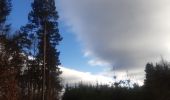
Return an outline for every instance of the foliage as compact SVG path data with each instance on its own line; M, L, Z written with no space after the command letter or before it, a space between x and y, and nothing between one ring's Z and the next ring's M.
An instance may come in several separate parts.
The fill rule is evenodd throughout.
M160 63L155 65L151 63L148 63L146 66L145 73L146 71L146 78L144 82L145 84L144 86L147 92L148 98L148 99L161 100L169 100L170 98L170 84L169 86L170 82L170 66L166 61L165 63L164 61Z
M44 53L43 49L44 45L44 36L46 39L46 58L45 83L45 100L59 100L59 94L62 88L62 86L60 82L61 80L59 76L62 73L58 67L60 65L59 56L59 52L56 47L62 39L59 33L58 26L58 21L57 23L58 15L56 9L54 0L40 0L34 0L32 4L32 9L28 16L29 21L27 25L23 26L20 30L13 33L10 30L10 24L6 24L7 17L10 13L11 9L11 0L0 0L0 100L38 100L42 99L42 83L43 79L42 75L43 69L43 61ZM45 36L44 35L45 32Z
M166 61L160 63L153 65L155 64L149 63L147 64L145 70L146 74L146 78L143 86L139 86L136 84L135 84L131 87L130 88L128 84L128 80L117 82L113 83L112 86L104 85L97 85L99 84L93 85L86 85L81 83L78 85L72 86L68 86L68 84L65 88L65 92L63 96L62 100L170 100L170 63L169 65Z
M19 100L19 95L20 97L18 85L19 83L19 79L18 77L20 73L20 68L22 67L23 63L24 57L21 53L21 50L19 44L20 44L19 41L22 37L21 37L18 35L10 35L10 25L6 23L7 18L10 13L11 9L11 0L1 0L0 3L0 100Z
M97 85L99 84L93 85L86 85L80 84L73 86L69 86L67 85L65 89L65 94L64 92L63 99L61 100L143 100L142 97L143 99L142 92L142 88L137 86L133 87L134 88L130 87L124 87L121 85L125 83L117 82L116 84L118 85L112 84L112 86L106 85Z
M28 64L27 65L22 76L21 75L22 83L22 91L25 93L22 98L27 98L35 100L42 99L43 82L44 76L43 78L44 58L45 56L45 67L46 65L45 72L45 88L44 86L45 94L45 100L58 100L59 98L59 94L62 88L60 81L61 81L60 77L58 76L62 73L61 72L58 66L60 65L59 56L59 52L56 47L62 39L59 33L57 20L58 18L58 14L56 10L55 4L55 0L34 0L32 4L32 9L28 15L28 24L22 27L21 27L20 31L22 34L26 34L27 38L31 41L31 44L29 48L24 48L26 53L28 57L32 57L32 59L28 58L26 62ZM47 46L46 47L45 54L44 53L44 46Z

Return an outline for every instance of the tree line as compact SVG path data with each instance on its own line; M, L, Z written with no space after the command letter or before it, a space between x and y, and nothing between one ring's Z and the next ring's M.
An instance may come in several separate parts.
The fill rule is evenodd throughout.
M118 82L113 83L110 87L110 85L101 85L97 84L95 85L89 84L89 85L81 83L78 84L73 86L66 85L65 90L65 92L62 98L62 100L170 100L170 64L166 63L168 62L163 61L163 62L155 64L151 63L146 64L145 71L145 76L144 85L140 86L137 83L133 84L127 80L122 80Z
M60 76L61 72L58 66L60 65L59 55L60 53L57 48L57 46L62 39L61 35L59 34L58 23L58 19L59 17L55 5L55 0L35 0L31 3L32 8L28 15L28 23L20 28L15 32L11 32L11 23L7 23L9 15L12 9L12 5L11 0L0 0L0 100L55 100L59 100L59 95L62 89L61 80ZM43 95L42 97L43 92L45 95L43 99ZM44 45L46 46L44 49Z

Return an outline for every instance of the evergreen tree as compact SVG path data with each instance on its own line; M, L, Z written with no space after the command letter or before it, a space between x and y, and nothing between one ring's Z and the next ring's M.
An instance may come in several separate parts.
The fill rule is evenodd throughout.
M45 65L45 83L44 91L45 95L45 100L58 100L59 98L59 94L61 90L62 87L60 81L61 81L59 76L61 73L60 69L59 69L58 65L60 65L59 56L59 52L56 47L62 39L59 33L58 24L57 19L58 21L58 14L56 10L55 4L55 0L35 0L32 4L32 9L28 16L29 23L25 26L21 28L21 32L24 33L28 34L28 38L32 41L32 44L31 49L26 51L27 52L29 51L30 56L33 57L32 61L27 64L31 66L27 66L28 71L26 72L30 73L34 73L35 74L30 74L24 75L30 78L30 80L34 80L34 83L33 81L29 81L30 84L33 84L34 88L33 90L37 90L38 92L37 93L33 92L34 98L38 99L37 98L41 99L42 95L43 79L43 66ZM44 58L45 55L45 64L44 63L43 64ZM31 75L35 75L36 76L31 76ZM45 45L45 50L44 48Z
M27 40L25 34L22 34L18 32L11 34L10 29L10 24L8 24L6 23L8 15L10 14L11 8L11 0L1 0L0 3L0 100L19 100L20 98L20 91L19 87L20 81L19 76L21 75L22 71L21 69L25 66L24 61L25 63L25 56L23 53L23 52L22 48L27 46L28 43L26 43Z
M154 65L152 64L147 64L146 67L145 71L146 73L146 78L144 84L145 89L146 93L146 97L149 97L146 99L151 100L168 100L170 99L169 94L170 96L170 85L169 87L170 81L169 82L170 78L170 64L166 63L164 61L162 62Z
M6 24L6 20L11 10L11 1L9 0L1 0L0 3L0 99L7 100L15 100L17 98L16 95L17 94L16 91L17 90L16 88L17 82L15 80L16 73L16 69L12 68L11 65L12 64L14 59L10 59L10 57L13 55L9 55L12 54L9 48L9 44L10 40L8 39L7 38L7 34L8 34L10 29L10 25L8 25ZM12 95L14 99L10 99L11 97ZM10 51L10 54L9 53Z
M19 76L21 75L22 71L22 69L25 65L25 56L22 52L22 46L25 40L24 39L22 34L18 34L16 33L13 35L4 35L0 38L2 41L0 42L0 46L2 47L0 51L0 85L0 92L2 92L3 93L2 98L5 100L19 100L20 98L20 92L19 85L20 81Z

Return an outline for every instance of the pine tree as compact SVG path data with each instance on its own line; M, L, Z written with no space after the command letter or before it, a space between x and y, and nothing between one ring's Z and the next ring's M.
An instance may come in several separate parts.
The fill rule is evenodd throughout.
M10 13L12 5L11 4L11 0L1 0L0 3L0 100L20 100L20 90L19 85L20 81L19 76L21 75L22 71L21 69L24 67L25 57L25 56L22 49L26 47L28 43L26 43L26 34L22 34L18 32L13 33L11 34L10 28L10 24L7 24L7 20L8 16Z
M59 33L58 24L57 19L58 21L58 14L56 10L55 4L55 0L35 0L32 4L32 9L28 16L29 23L25 26L21 28L21 32L28 33L28 37L31 41L31 37L35 38L34 39L32 43L31 49L29 51L31 52L29 53L33 58L34 65L33 63L29 63L31 66L28 71L30 73L34 72L35 76L31 77L31 80L35 80L33 84L35 86L37 86L33 88L40 92L36 93L32 93L34 94L34 98L38 98L41 99L43 90L44 89L45 96L45 100L58 100L59 98L59 94L61 90L62 87L60 82L61 80L59 76L61 72L58 66L60 65L59 56L59 51L57 50L57 46L62 39ZM43 71L44 66L45 64L45 71L45 77L43 77ZM43 78L45 79L45 87L43 88ZM44 55L45 57L45 59L44 60ZM44 61L45 60L45 63L44 65ZM28 77L30 77L29 74Z
M10 88L14 88L12 89L16 90L16 82L14 78L15 78L16 72L12 67L11 69L10 63L12 59L9 60L9 57L10 59L11 55L9 55L8 43L10 42L7 38L7 34L9 33L10 25L8 25L6 24L6 20L11 10L11 1L9 0L1 0L0 3L0 92L1 96L0 94L0 99L4 99L9 100L10 97L13 96L14 96L14 99L16 99L15 96L14 91L11 90L9 93Z
M21 71L21 69L24 65L24 58L25 58L21 51L21 49L19 45L17 44L20 44L21 36L17 34L18 35L9 36L11 37L5 36L1 37L2 40L1 45L2 48L0 52L0 85L1 90L0 91L4 95L1 95L4 100L19 100L20 96L19 82L19 78Z

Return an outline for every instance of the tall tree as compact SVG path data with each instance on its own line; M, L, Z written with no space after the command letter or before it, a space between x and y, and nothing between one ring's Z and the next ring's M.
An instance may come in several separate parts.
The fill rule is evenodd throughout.
M42 94L42 93L44 89L45 96L45 100L58 100L59 98L59 94L61 90L62 86L61 86L59 74L60 76L61 72L58 66L60 65L59 56L59 51L57 50L57 46L62 39L59 33L58 24L58 14L56 10L55 4L55 0L34 0L34 2L32 4L32 9L28 16L29 23L24 27L21 28L21 32L26 32L31 40L30 36L36 38L33 40L36 40L32 42L32 47L33 47L30 51L32 55L32 52L34 56L32 56L34 60L36 66L30 68L28 72L30 72L32 68L33 70L31 71L35 72L36 77L35 81L34 85L36 86L37 83L37 87L33 87L38 91ZM43 73L44 65L45 67L45 77L43 77ZM45 79L45 85L43 89L43 86L43 78ZM40 96L38 98L42 97L42 95L38 94L36 94ZM36 51L33 53L34 49ZM32 71L35 70L36 69L37 71ZM33 64L28 64L31 65ZM35 78L35 77L31 77L34 78Z
M20 92L19 85L20 81L19 77L22 72L23 71L21 69L26 65L24 64L25 60L25 56L23 53L22 48L27 46L28 43L26 43L26 34L22 34L18 32L11 34L10 28L10 24L7 24L7 20L8 16L10 13L12 5L11 4L11 0L1 0L0 3L0 100L19 100L20 98Z
M16 74L18 70L16 70L14 65L11 64L14 64L13 60L14 54L16 57L16 53L12 52L12 48L9 45L9 44L11 41L11 39L7 38L8 33L9 35L10 25L6 23L7 18L10 13L11 9L11 0L1 0L0 3L0 95L0 99L8 100L14 100L18 99L17 94L17 83L15 79L16 78ZM13 99L12 98L13 96Z

